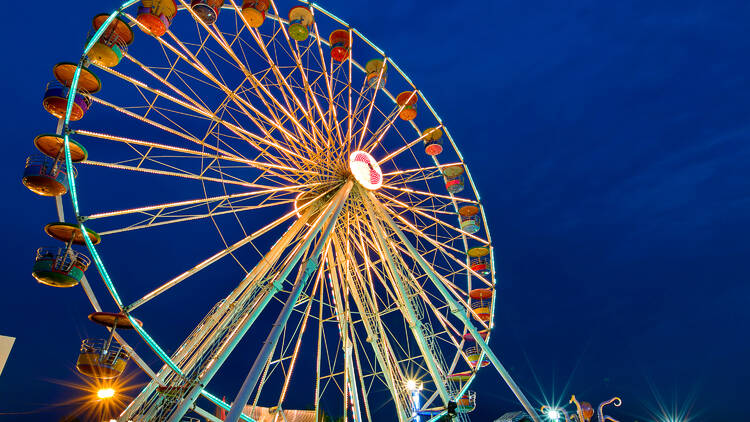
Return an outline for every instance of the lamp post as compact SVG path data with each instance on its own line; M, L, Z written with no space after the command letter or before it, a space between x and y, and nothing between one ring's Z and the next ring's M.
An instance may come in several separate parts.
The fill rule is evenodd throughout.
M100 419L104 422L108 421L105 416L106 409L108 407L105 402L113 398L116 394L116 390L111 387L103 387L96 391L96 395L99 400L101 409Z
M544 416L551 422L559 422L561 417L564 417L564 422L569 422L570 420L568 415L566 411L562 408L550 407L545 405L541 407L541 411Z
M411 379L406 381L406 388L410 393L412 404L412 421L417 422L422 421L417 413L421 406L420 399L420 392L423 388L423 383L420 383L416 380Z

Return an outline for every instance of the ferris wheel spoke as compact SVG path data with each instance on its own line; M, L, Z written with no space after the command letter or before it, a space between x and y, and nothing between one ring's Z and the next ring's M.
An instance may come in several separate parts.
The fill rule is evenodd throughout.
M449 229L457 233L458 235L467 237L483 244L489 244L488 240L479 237L471 233L467 232L456 226L448 223L414 207L412 207L405 203L393 198L387 199L392 203L411 212L434 222L445 228Z
M423 300L431 308L443 327L445 332L454 334L449 336L451 343L459 349L459 344L452 335L461 336L462 332L453 325L447 318L443 317L439 309L431 301L426 291L423 288L420 292L420 296ZM389 242L394 251L401 251L395 255L411 275L411 279L416 280L420 278L428 278L427 273L420 277L410 272L407 264L405 258L410 253L406 247L400 244L396 245L392 238ZM446 285L457 300L468 308L470 308L463 298L468 296L468 292L466 292L451 282L447 281L447 274L440 278L443 279ZM486 324L473 313L471 313L477 320L480 325L485 329L489 328Z
M278 206L293 203L294 199L281 201L263 205L256 205L236 207L227 210L217 211L218 205L205 214L186 215L182 216L155 214L142 220L127 226L107 230L99 232L100 236L105 236L114 234L175 224L193 221L208 218L214 218L223 215L240 213L250 211L254 211L272 206Z
M200 98L190 85L182 78L176 68L181 59L180 56L169 65L167 76L163 77L158 74L151 68L144 64L131 54L124 51L123 56L139 67L143 71L181 97L186 101L190 102L194 107L205 111L208 110L208 106ZM178 76L175 76L180 79L192 93L194 95L191 96L185 93L172 83L168 81L169 76L173 74ZM168 61L169 59L165 50L165 57Z
M243 158L236 155L227 155L224 151L214 154L147 141L140 140L102 133L79 129L71 131L71 135L81 135L99 139L117 142L129 145L134 145L146 147L150 149L156 149L192 155L194 156L238 163L253 167L285 180L289 182L296 183L296 181L290 177L295 174L301 174L316 175L316 172L301 169L297 169L287 166Z
M226 419L227 422L236 422L243 408L248 401L258 381L263 364L268 358L277 344L282 328L286 323L297 300L308 279L320 267L320 256L329 243L330 237L336 224L337 219L353 186L353 181L348 181L340 189L332 200L328 203L326 211L318 217L316 232L322 232L321 236L312 252L304 265L304 270L295 282L293 289L288 298L272 329L263 345L238 393ZM305 250L311 244L314 235L307 237ZM292 268L288 268L279 278L284 280ZM323 230L322 223L326 224Z
M197 144L216 151L224 155L239 158L226 151L210 145L190 134L182 131L171 128L146 117L125 109L119 106L110 103L100 98L92 97L93 100L98 103L109 107L118 112L153 126L157 128ZM226 122L226 125L245 133L245 130Z
M347 135L344 142L349 146L351 145L352 131L353 122L352 117L353 110L352 107L352 65L353 61L351 57L347 61L347 77L345 83L347 94ZM352 29L348 28L350 52L354 46L354 41ZM369 419L369 409L368 407L367 412Z
M429 133L425 132L416 139L399 148L378 161L378 164L382 166L385 162L386 163L390 161L405 151L409 150L417 144L424 140ZM408 169L410 170L398 171L392 172L386 175L396 175L408 172L419 171L423 169ZM436 127L438 129L442 129L443 125L441 124ZM449 166L447 165L439 165L438 168Z
M278 88L289 112L284 116L283 120L288 121L293 120L297 122L295 112L300 111L308 123L310 130L308 139L311 141L311 146L306 143L301 143L302 147L311 152L310 146L321 147L316 137L325 138L313 119L309 110L309 105L303 105L288 82L286 77L282 75L277 64L273 60L270 56L265 45L255 32L250 31L251 35L255 38L257 43L263 50L265 54L264 59L268 61L270 67L275 77ZM306 134L300 129L304 127L300 123L299 127L295 125L298 135L298 139L306 139ZM290 142L290 147L295 147L300 143L294 141ZM294 104L294 109L288 98L291 97Z
M358 116L371 106L374 102L375 98L374 96L378 90L373 87L367 82L366 78L363 79L362 84L357 92L357 100L350 117ZM377 51L382 58L384 65L378 75L375 85L376 87L383 88L385 84L383 77L385 74L386 67L389 60L381 51ZM350 31L359 35L360 39L367 41L355 29L351 28ZM357 68L366 73L366 68L356 62ZM368 100L364 94L368 92L371 92L373 96ZM350 76L349 83L353 81Z
M178 0L190 13L194 18L207 32L225 51L235 62L235 64L245 75L252 82L255 89L261 91L265 94L265 98L269 99L290 119L297 121L284 106L277 100L275 96L271 94L263 84L258 81L255 77L246 67L229 45L226 40L220 32L215 30L215 26L212 28L204 23L187 4L184 0ZM305 130L300 124L299 126L300 131L305 135L307 139L312 139L312 135Z
M445 203L441 205L430 206L429 202L429 198L420 198L420 200L408 203L399 201L397 203L398 198L409 196L404 193L393 196L389 195L384 195L377 191L377 197L387 203L392 204L405 210L398 213L401 214L409 211L410 210L417 210L431 214L438 215L446 215L455 218L456 216L456 211L450 208L454 205L451 203Z
M205 77L218 89L234 100L238 99L237 98L235 91L228 88L225 82L221 79L221 75L217 76L213 75L208 67L203 64L172 32L168 31L168 33L172 39L180 48L179 49L168 42L162 37L155 38L163 48L165 48L173 53L185 63L193 68ZM141 63L130 56L136 64L160 81L174 90L179 93L189 101L191 101L188 96L161 77L156 74ZM149 32L141 23L130 15L126 13L125 15L134 25L138 26L146 32ZM199 46L197 54L204 50L205 44L208 39L205 39ZM258 112L259 117L264 118L267 122L272 123L273 122L264 115ZM199 98L197 94L193 91L189 83L183 81L188 88L192 91L195 96ZM196 78L191 75L189 76L198 82L207 83L204 81ZM203 109L209 109L203 104ZM192 100L196 106L198 104Z
M163 124L157 122L145 116L106 101L104 99L97 97L91 97L92 100L97 103L110 108L120 113L167 132L207 148L216 150L216 148L204 143L204 142L187 132L169 127ZM233 155L222 150L218 150L223 154L228 155Z
M372 285L373 280L371 278L370 272L372 272L380 282L386 293L393 303L397 303L399 299L391 285L386 282L386 278L381 275L378 266L383 267L387 264L384 263L384 255L380 255L379 260L372 260L370 257L370 251L377 253L379 249L369 230L367 237L362 229L362 224L357 218L356 231L356 236L350 235L353 240L352 242L359 253L363 260L362 264L355 268L366 275L368 284ZM374 293L370 293L374 296Z
M372 96L367 106L362 106L367 108L367 112L357 144L357 150L361 150L361 147L364 140L364 137L367 131L372 113L378 93L381 89L379 89L382 82L382 78L389 59L384 57L383 64L380 69L375 84L375 88L372 89ZM368 88L369 83L364 82L360 94L360 98L363 98L362 92ZM357 114L355 109L355 114Z
M422 239L428 242L445 256L465 270L467 273L472 275L487 285L492 286L492 282L474 270L464 261L457 258L446 249L450 249L457 253L462 253L462 251L449 247L438 242L423 233L411 223L402 216L391 211L392 216L393 215L404 224L406 230L417 237Z
M313 302L312 298L321 284L320 282L323 275L323 266L321 266L318 271L310 295L302 320L301 325L294 348L280 395L276 406L280 409L284 400L285 400L289 385L300 352L300 348L303 336L306 331L307 324L311 313Z
M236 5L232 2L235 9L248 27L250 33L262 51L264 59L267 61L275 77L277 82L281 86L280 90L289 108L289 102L288 97L291 97L297 108L305 117L311 129L321 137L322 135L313 121L307 106L303 105L295 93L293 88L289 84L286 77L280 71L277 63L275 63L257 30L252 30L247 23ZM321 146L315 137L311 137L311 142L317 146ZM301 73L301 64L295 57L295 64ZM303 133L299 132L300 139L303 138ZM283 28L279 32L284 33Z
M110 163L88 160L82 163L93 166L105 167L113 169L124 170L143 173L161 175L187 179L199 180L199 181L220 183L225 184L231 184L251 188L271 189L276 187L271 186L267 186L236 180L226 180L218 178L208 177L197 174L194 174L186 171L182 173L162 170L124 165L116 163Z
M397 176L405 174L424 172L438 170L440 170L446 167L457 166L461 166L464 164L461 162L453 162L446 164L439 164L434 166L430 166L413 168L402 170L397 170L389 172L384 172L382 177L391 176ZM378 162L381 165L386 162L385 158ZM418 140L424 139L421 136ZM389 159L393 157L384 157ZM410 144L414 143L413 140Z
M326 145L329 144L328 139L319 129L316 122L313 119L309 104L304 106L299 98L294 94L294 90L290 87L285 77L279 72L278 67L271 57L265 44L255 30L251 32L257 44L263 51L267 60L278 80L282 81L287 90L294 101L302 112L309 124L311 129L322 139L326 141ZM302 79L302 89L304 90L307 101L312 100L316 110L320 116L323 126L330 138L331 132L323 117L323 112L317 100L317 95L307 88L311 86L307 77L306 69L303 67L299 49L292 46L292 43L288 33L285 29L283 24L279 19L279 30L275 36L279 33L283 34L290 51L291 58ZM271 2L271 5L276 13L278 13L275 3ZM317 145L321 146L314 137L311 140ZM235 4L235 10L240 11Z
M366 150L370 153L378 146L394 124L395 120L406 106L406 102L404 105L397 105L395 110L388 115L386 119L374 133L372 138L361 148ZM407 98L407 102L418 95L418 91L416 90L411 92L411 96ZM425 135L420 136L422 139Z
M344 139L340 126L336 111L337 109L337 105L334 99L332 84L333 82L333 76L334 68L331 69L331 75L329 76L326 64L326 60L323 52L321 40L317 22L315 20L315 8L311 8L311 12L313 19L314 38L316 42L320 59L321 66L323 70L323 74L326 85L328 95L329 107L328 113L330 113L333 120L333 126L335 127L339 142L343 143ZM320 108L316 100L316 108ZM331 131L328 127L329 135ZM331 58L331 63L334 61Z
M309 111L310 107L304 108L300 102L300 107L304 110L306 118L310 121L311 126L316 130L321 138L326 141L326 146L330 146L329 139L333 139L330 127L325 119L324 114L317 100L317 94L312 89L312 85L316 83L311 84L308 78L308 72L302 63L302 54L299 50L299 43L295 41L293 44L286 28L286 31L283 24L279 18L280 32L284 37L291 53L291 56L302 79L302 84L308 101L312 100L315 109L318 113L322 124L328 136L324 136L318 129L317 125L312 120L312 113ZM320 75L329 83L326 68L321 49L321 60L320 64L323 71ZM271 2L271 6L278 17L279 15L275 2ZM320 43L317 32L317 24L313 22L313 26L316 30L315 39ZM262 49L267 49L263 43L259 43ZM314 17L314 8L311 8L311 12ZM310 47L309 45L306 52Z
M393 251L383 235L384 229L381 225L374 211L368 205L368 212L371 221L370 226L372 234L377 238L380 249L381 256L385 257L386 266L393 282L395 283L401 299L398 303L402 313L410 328L413 336L417 343L435 387L440 394L444 405L454 399L446 388L445 372L439 363L437 355L439 351L432 342L421 321L422 317L416 313L417 306L412 302L413 294L406 280L415 280L411 274L404 274L409 271L407 266L396 266L400 261L394 257Z
M155 210L159 214L170 208L209 204L215 202L225 203L229 200L269 194L281 191L293 191L312 186L319 185L319 183L313 183L303 185L279 187L262 190L232 194L174 202L160 204L119 210L109 211L91 214L87 216L82 216L86 220L91 220L125 215L129 214L150 212Z
M419 239L421 238L431 245L445 257L456 263L459 267L464 269L466 273L472 275L490 287L494 284L475 271L463 261L455 257L447 251L445 246L424 234L410 222L401 216L395 213L386 206L379 202L374 195L368 193L368 198L373 202L375 207L383 218L383 220L388 222L392 226L398 227L391 217L394 216L404 224L406 230ZM468 307L463 295L457 293L453 289L457 287L452 283L439 275L435 276L441 278L443 283L450 286L454 293L455 299ZM428 276L438 273L434 269L430 269ZM421 257L415 257L418 264L425 259ZM399 229L397 233L402 234L404 233ZM482 320L475 315L478 321ZM412 252L404 252L408 255ZM452 249L457 252L462 252L454 249ZM405 245L407 243L402 240ZM469 312L473 313L473 309Z
M180 57L184 62L188 64L212 82L220 90L235 102L246 115L260 130L264 132L264 138L234 125L229 126L231 131L237 130L261 144L269 144L281 153L295 157L295 160L302 161L309 161L307 158L282 146L277 142L272 142L273 138L270 134L255 116L264 121L286 136L292 139L296 137L276 121L260 111L257 107L253 106L250 102L238 95L228 87L205 66L170 30L166 32L180 48L180 49L165 41L163 37L155 38L159 43ZM143 25L131 16L126 14L127 17L135 24L141 27ZM248 140L253 146L255 143ZM299 128L304 132L304 128Z
M190 110L198 115L193 115L185 114L193 117L202 117L209 121L216 117L209 113L203 108L194 104L189 103L166 93L158 88L154 88L139 80L131 76L126 75L109 67L94 64L98 69L106 72L124 81L129 83L138 88L149 92L155 95L154 101L159 98L162 98L187 110ZM130 60L139 65L139 62L131 56L127 55Z
M383 324L378 315L377 300L367 292L364 281L358 271L351 271L347 269L350 253L345 253L340 239L333 237L333 246L336 253L339 271L349 288L356 305L363 319L364 326L368 333L368 337L372 339L371 344L373 351L386 379L386 385L390 391L398 412L400 422L408 420L407 414L411 413L408 399L403 396L405 379L397 360L393 353L393 349L384 330Z
M417 195L422 195L433 198L438 198L447 200L452 201L464 202L476 205L480 204L478 201L460 197L456 196L451 196L422 191L408 188L384 184L381 187L389 189L396 190L407 193Z
M410 254L424 270L428 277L441 294L450 305L452 309L452 313L460 320L469 331L501 376L528 413L535 422L540 422L536 414L533 407L523 393L486 343L473 323L467 316L473 312L467 305L456 300L446 287L444 283L436 273L432 271L427 262L421 256L401 230L390 217L387 210L382 204L378 202L374 195L368 193L368 198L373 202L378 212L409 250Z
M169 83L166 78L161 77L132 56L126 53L126 56L132 61L157 80L171 89L186 100L191 102L195 108L199 109L201 113L216 122L218 122L234 131L237 128L242 126L238 124L229 127L224 120L220 118L213 112L211 112L205 104L200 104L191 97L180 90L173 84ZM269 132L265 131L265 139L260 139L252 134L242 133L240 138L249 143L259 151L264 151L260 146L262 144L277 146L278 142L272 138ZM259 125L259 122L250 116L255 125ZM239 111L244 114L247 114L247 110L245 109ZM187 82L183 81L192 92L192 89ZM231 99L232 96L227 95L227 99ZM194 97L198 95L193 91ZM265 142L267 137L270 142ZM235 90L232 94L236 95ZM186 60L182 60L188 63L190 63ZM180 56L179 59L185 56ZM259 142L257 145L255 142Z

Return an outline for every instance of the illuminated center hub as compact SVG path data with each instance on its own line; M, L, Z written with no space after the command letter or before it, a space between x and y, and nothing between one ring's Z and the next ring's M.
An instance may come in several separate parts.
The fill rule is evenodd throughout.
M376 190L382 186L382 172L376 160L368 153L364 151L355 151L350 155L349 162L351 173L359 184L369 190Z

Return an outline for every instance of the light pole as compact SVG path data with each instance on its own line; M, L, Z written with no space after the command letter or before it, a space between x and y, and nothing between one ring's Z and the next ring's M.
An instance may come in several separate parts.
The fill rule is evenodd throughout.
M420 422L421 420L417 412L421 408L420 397L420 393L423 388L423 383L419 383L417 380L411 379L406 381L406 388L410 393L412 404L412 421L416 422Z
M569 422L570 420L568 415L564 408L556 408L550 407L545 405L541 407L541 411L544 416L551 422L559 422L561 417L564 417L564 422Z
M111 387L103 387L98 390L96 394L98 398L100 403L101 411L100 417L101 421L106 422L108 419L105 418L105 413L108 407L106 402L114 397L116 393L115 389Z

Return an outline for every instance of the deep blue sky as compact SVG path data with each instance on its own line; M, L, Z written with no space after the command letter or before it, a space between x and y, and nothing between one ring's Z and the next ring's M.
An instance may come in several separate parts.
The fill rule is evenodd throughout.
M339 0L320 3L357 28L390 55L428 97L457 140L482 195L494 239L500 291L493 347L529 396L539 401L575 394L594 403L619 394L625 405L611 414L625 421L645 421L659 394L671 406L693 405L695 420L740 420L745 418L750 340L747 334L750 269L747 242L750 232L749 126L750 114L749 4L738 1L570 1L480 2L402 1L374 6ZM41 106L41 97L53 63L78 57L93 14L116 7L115 1L48 2L3 24L5 63L1 71L5 86L4 118L6 161L0 180L4 180L5 284L0 301L0 334L18 337L0 382L0 411L28 411L64 400L72 393L48 380L74 379L72 369L89 308L80 289L60 290L39 285L29 276L35 248L50 243L40 228L54 217L52 204L29 193L19 182L25 157L33 152L32 137L55 128ZM485 369L476 385L480 405L472 419L482 422L519 407L495 373ZM57 420L66 410L54 408L24 416L0 416L0 420L38 421Z

